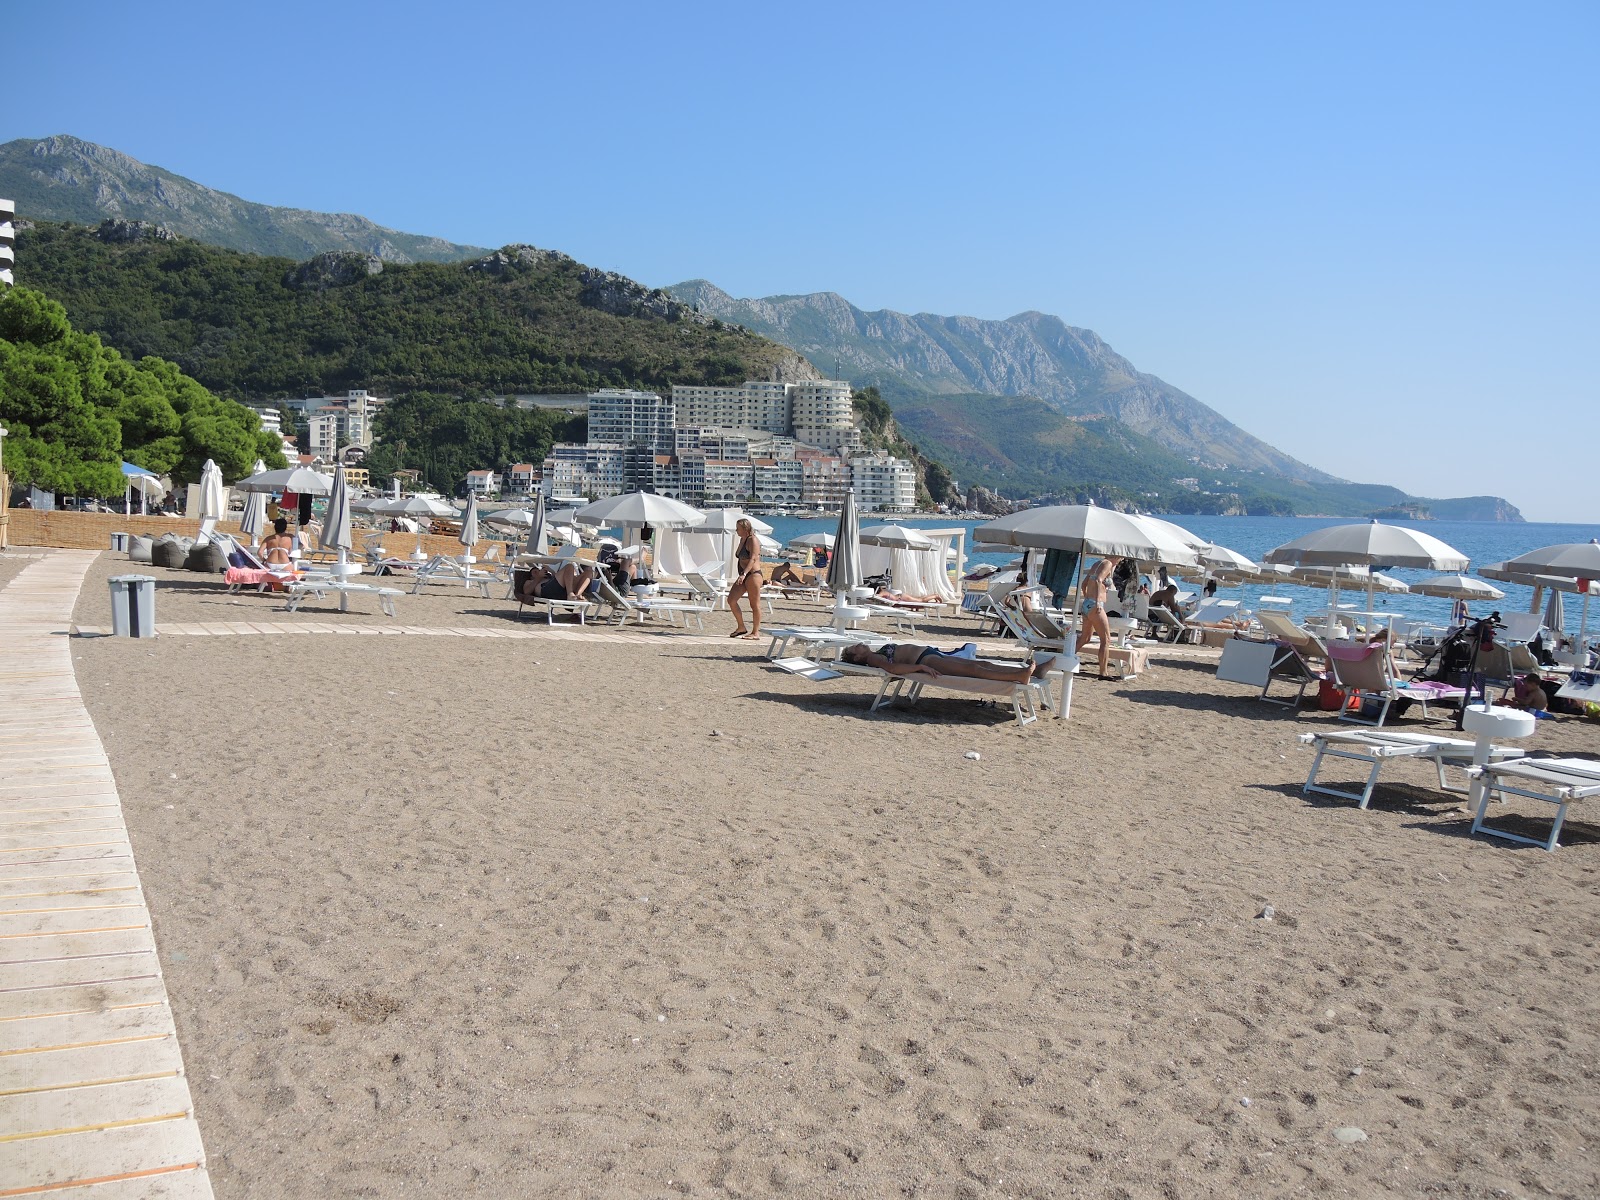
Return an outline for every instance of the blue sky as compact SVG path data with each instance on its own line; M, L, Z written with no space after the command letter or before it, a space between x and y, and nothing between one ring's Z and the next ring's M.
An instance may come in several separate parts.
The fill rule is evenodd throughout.
M10 76L0 140L68 132L256 202L360 213L388 226L489 246L528 241L660 286L702 276L740 297L833 290L859 306L1001 318L1035 308L1096 331L1121 353L1275 445L1327 471L1431 495L1505 494L1531 519L1599 522L1600 444L1597 374L1600 4L1077 4L547 5L530 3L190 5L156 2L129 20L125 6L77 4L70 28L37 4L10 13Z

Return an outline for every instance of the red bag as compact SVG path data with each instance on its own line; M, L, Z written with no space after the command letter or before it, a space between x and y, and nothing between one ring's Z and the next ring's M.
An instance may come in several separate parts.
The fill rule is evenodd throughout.
M1330 680L1324 679L1319 682L1318 697L1318 708L1323 711L1337 711L1346 706L1347 700L1346 693L1341 689L1337 688ZM1357 703L1360 698L1356 697Z

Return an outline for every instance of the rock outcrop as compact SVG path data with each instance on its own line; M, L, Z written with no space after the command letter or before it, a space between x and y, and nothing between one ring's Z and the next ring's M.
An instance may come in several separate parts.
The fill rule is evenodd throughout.
M589 268L582 273L583 288L579 298L584 305L618 316L669 321L687 321L708 326L714 319L698 313L690 306L675 299L662 289L649 289L618 273Z
M145 221L133 221L121 219L108 219L101 222L94 235L101 241L114 244L135 242L144 240L173 241L177 238L168 228Z
M384 270L383 260L376 255L347 252L327 252L318 255L288 271L284 277L285 286L305 290L324 290L328 288L345 286L379 274Z
M468 265L467 270L499 277L520 267L530 267L545 263L571 263L575 260L560 252L545 250L527 244L512 244L485 256Z

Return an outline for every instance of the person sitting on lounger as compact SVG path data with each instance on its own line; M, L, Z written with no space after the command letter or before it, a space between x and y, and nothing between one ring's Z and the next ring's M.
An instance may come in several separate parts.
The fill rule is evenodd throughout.
M270 570L280 571L292 567L291 551L295 540L287 533L288 523L285 518L280 517L274 520L274 532L261 542L261 558Z
M586 569L580 569L576 564L568 563L553 571L542 567L533 567L521 590L523 596L530 600L580 601L587 598L586 594L593 585L593 580Z
M1175 583L1169 583L1150 595L1148 603L1150 608L1162 607L1175 615L1179 613L1178 589Z
M899 676L918 674L986 679L1010 682L1027 682L1047 672L1054 656L1046 656L1034 662L1007 666L978 661L963 654L942 651L934 647L909 643L888 643L875 652L862 643L846 647L841 657L846 663L877 668Z

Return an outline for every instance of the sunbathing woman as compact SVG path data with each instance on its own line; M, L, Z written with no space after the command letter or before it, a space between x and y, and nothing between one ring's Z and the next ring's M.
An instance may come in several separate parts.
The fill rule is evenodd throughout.
M943 651L933 647L908 643L888 643L875 652L862 643L847 647L840 657L847 663L878 668L894 675L926 674L936 676L954 676L1015 682L1026 682L1045 673L1053 662L1053 656L1048 656L1031 663L1002 666Z

